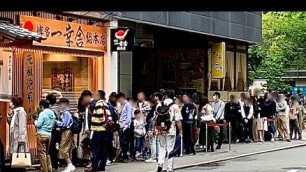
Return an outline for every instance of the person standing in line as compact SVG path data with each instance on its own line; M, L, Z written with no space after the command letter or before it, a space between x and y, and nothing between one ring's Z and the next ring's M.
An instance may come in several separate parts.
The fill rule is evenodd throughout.
M182 126L184 135L183 140L184 146L186 150L186 154L194 155L196 154L194 146L194 142L192 136L192 127L194 120L195 111L195 107L193 102L191 102L190 95L187 93L186 92L183 96L183 100L184 104L183 109L182 107L181 112L183 119L183 121Z
M241 108L239 103L237 102L236 101L235 95L230 95L230 101L225 104L225 120L229 122L231 122L232 131L231 132L232 143L235 143L239 141L239 135L240 137L239 130L241 115Z
M7 121L9 125L10 131L9 138L10 136L9 143L9 152L12 156L13 153L17 153L19 146L20 146L20 147L19 151L22 152L26 151L27 152L29 151L28 144L28 138L26 126L27 122L27 115L23 107L22 106L23 102L21 97L17 96L13 96L11 99L10 105L10 109L7 117ZM24 169L15 169L11 171L18 172L23 172L26 170ZM19 145L24 145L22 146Z
M241 107L241 112L243 127L243 141L247 142L248 143L252 142L252 130L253 118L254 112L252 99L250 98L246 98L242 108Z
M240 95L240 99L238 101L239 104L241 108L242 108L245 101L247 97L245 93L241 93Z
M137 151L141 153L144 160L146 160L147 157L146 156L145 142L146 128L145 130L144 116L140 110L135 110L134 114L135 118L134 122L133 120L134 126L134 130L135 142L134 151L132 152L133 156L133 159L137 161L136 156Z
M58 106L61 115L61 119L56 121L57 127L58 125L61 129L61 140L59 148L59 155L60 159L65 159L67 165L63 171L61 172L71 172L75 170L76 169L74 165L72 163L72 156L71 154L73 146L74 138L73 139L74 136L70 128L72 126L73 122L72 114L70 113L69 106L69 100L65 98L61 98L59 101Z
M148 112L147 121L147 127L148 135L147 133L149 140L150 154L150 158L144 162L150 163L153 162L157 162L158 148L158 140L155 134L154 136L153 133L155 132L153 127L154 119L153 119L156 109L157 104L159 99L162 99L162 94L156 93L152 95L151 95L149 103L150 103L151 107L151 109L149 113ZM157 96L158 98L155 97Z
M261 116L263 107L265 101L263 97L261 95L260 97L261 90L255 88L253 100L254 116L253 127L253 138L254 142L264 143L264 131L267 131L267 122L266 118Z
M92 154L90 148L90 143L89 145L90 139L90 121L91 116L89 112L91 110L89 110L92 97L92 92L88 90L84 90L81 94L80 98L79 99L77 108L78 110L76 114L75 115L79 117L81 119L82 123L82 129L78 136L78 140L77 144L78 148L77 149L78 159L84 162L85 160L86 162L88 167L92 166L90 162Z
M288 105L287 104L286 99L285 101L285 96L283 94L279 94L278 96L277 105L277 114L276 118L278 134L279 134L279 138L280 140L284 140L284 139L288 141L288 142L292 141L289 139L288 129L287 128L286 110Z
M139 91L137 95L137 100L135 108L136 110L140 110L142 114L143 114L145 119L146 119L146 117L148 113L150 110L150 104L149 104L147 100L146 102L145 92L143 91Z
M164 98L165 98L162 103L160 103L157 107L156 114L154 118L155 120L154 124L154 128L157 128L158 132L159 144L160 151L159 149L158 163L158 167L157 172L162 172L163 170L163 165L166 157L168 159L167 172L172 172L173 170L173 161L174 161L173 157L170 158L166 156L167 152L171 152L173 149L175 144L176 136L176 124L178 127L181 138L182 136L182 127L181 122L182 118L181 113L178 106L174 103L174 92L169 90L164 93ZM169 111L170 119L171 124L169 130L168 128L164 129L164 127L165 123L159 125L157 122L158 116L163 106L162 104L163 104L169 107Z
M132 117L132 113L133 109L130 103L128 102L124 93L121 92L117 94L117 100L121 105L122 109L119 115L119 122L120 128L119 130L120 144L122 151L122 160L124 163L128 163L129 158L127 153L128 153L129 148L129 144L130 128Z
M267 119L273 119L275 117L276 111L276 103L274 99L273 100L274 94L272 93L268 93L267 98L268 99L264 102L263 109L261 116ZM269 121L267 122L268 126L268 130L271 134L272 140L271 138L272 143L274 141L275 133L275 128L274 121Z
M214 152L215 135L215 131L216 132L214 127L208 127L207 130L207 141L206 139L206 124L215 123L216 121L213 114L212 109L212 107L208 104L206 104L206 105L202 107L201 114L202 114L200 118L203 124L201 129L204 130L201 132L202 138L202 144L205 145L206 145L206 141L207 143L207 147L204 148L204 151L209 151Z
M212 103L213 113L217 123L219 124L223 124L225 122L224 117L224 113L225 103L220 99L221 97L219 96L221 96L219 92L215 92L213 95L214 102ZM216 148L217 149L221 149L222 143L223 143L224 135L224 131L222 126L220 126L220 131L218 140L218 144Z
M105 97L105 93L103 90L99 90L95 92L94 91L93 98L95 101L95 106L92 117L91 126L92 136L91 141L92 155L93 153L92 160L92 164L91 168L90 168L84 171L86 172L90 172L105 171L106 163L107 159L106 140L107 132L105 127L106 121L107 120L112 120L108 105L107 105Z
M113 137L119 136L117 135L119 127L115 127L115 128L114 132L108 132L107 135L106 142L107 154L108 159L106 165L108 165L108 166L112 164L116 156L116 152L117 150L115 145L113 142L118 139ZM108 106L111 114L112 119L115 125L117 125L118 118L118 114L116 112L117 109L121 107L120 106L117 102L117 97L116 99L117 94L116 92L112 92L109 96L108 102Z
M290 131L290 138L292 141L292 138L294 130L297 130L299 136L298 140L302 139L300 130L298 122L298 115L300 110L299 103L299 99L298 101L296 97L291 97L291 101L289 113L289 117Z
M57 171L58 169L58 163L59 145L61 140L61 136L60 127L55 123L52 130L51 136L51 140L49 148L49 153L51 160L52 169L53 171ZM50 103L50 110L52 110L55 116L55 120L60 120L61 118L61 116L58 108L56 105L57 98L56 98L55 94L48 94L46 98Z
M306 111L305 107L301 104L300 105L300 110L298 116L298 118L299 126L301 134L301 140L302 138L302 132L305 128L304 123L304 118ZM299 132L295 131L295 136L299 134L297 133Z
M41 165L41 171L44 172L51 172L52 170L52 166L49 153L49 148L51 140L51 134L53 127L54 126L56 117L53 111L49 109L50 107L50 102L47 100L41 100L40 103L40 107L42 110L39 115L38 120L35 120L35 125L37 129L37 135L38 155Z

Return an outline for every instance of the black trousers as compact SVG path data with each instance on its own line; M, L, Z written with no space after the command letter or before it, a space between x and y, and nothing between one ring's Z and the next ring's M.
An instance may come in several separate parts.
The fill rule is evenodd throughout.
M56 149L56 143L60 144L61 139L61 135L60 131L58 131L54 129L55 130L52 130L51 136L51 140L50 144L49 151L51 162L52 168L53 168L57 170L58 168L58 157L59 151L60 150Z
M127 159L128 161L128 154L127 154L129 149L130 129L126 129L123 133L123 131L120 132L120 144L123 156L123 159Z
M113 146L113 142L112 144L113 138L113 133L107 133L106 136L106 142L107 156L112 163L116 155L116 150Z
M220 126L220 133L218 135L218 147L221 147L224 139L224 127L222 126ZM218 122L217 120L217 124L222 124L225 122L223 120L219 120Z
M243 120L242 122L243 126L242 127L242 141L247 141L248 139L252 140L252 129L253 119L249 119L247 123L246 124Z
M240 126L240 122L237 118L237 120L232 120L228 121L231 123L231 133L230 131L231 135L231 138L232 142L233 142L240 138L240 132L239 128ZM229 131L229 127L228 125L228 129Z
M186 150L186 154L193 153L195 152L194 147L194 142L192 136L192 124L187 123L183 123L183 143Z
M92 167L95 171L99 165L101 168L105 168L107 159L106 141L106 131L94 131L93 134L91 142L92 144L92 155L93 153L92 161Z
M4 171L5 165L5 159L4 150L4 146L1 140L0 141L0 172L3 171Z

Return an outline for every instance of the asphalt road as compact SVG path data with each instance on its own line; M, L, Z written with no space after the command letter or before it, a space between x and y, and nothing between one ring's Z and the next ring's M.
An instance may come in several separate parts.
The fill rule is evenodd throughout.
M210 172L268 172L306 172L306 147L300 147L298 148L290 149L274 152L267 153L246 157L244 157L227 161L209 164L204 165L190 168L186 169L176 170L178 172L203 172L201 171Z

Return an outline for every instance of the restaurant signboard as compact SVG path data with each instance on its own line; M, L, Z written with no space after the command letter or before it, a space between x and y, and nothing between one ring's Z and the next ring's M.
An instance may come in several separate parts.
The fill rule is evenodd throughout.
M106 28L102 27L88 25L62 21L48 19L30 16L20 15L20 23L21 27L28 29L30 31L36 32L40 35L44 36L47 39L40 42L34 41L34 45L54 47L75 49L92 51L96 51L107 52L107 33Z

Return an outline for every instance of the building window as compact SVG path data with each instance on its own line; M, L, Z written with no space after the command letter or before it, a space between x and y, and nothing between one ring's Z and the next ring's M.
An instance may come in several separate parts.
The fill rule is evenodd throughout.
M237 52L236 55L236 87L237 91L247 91L248 87L247 82L247 54L245 53Z

